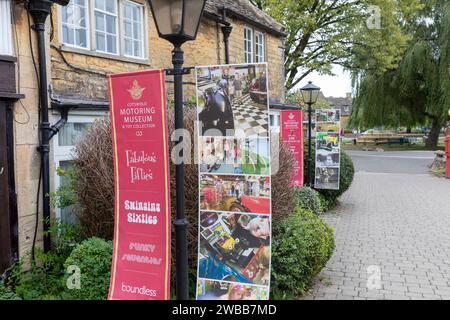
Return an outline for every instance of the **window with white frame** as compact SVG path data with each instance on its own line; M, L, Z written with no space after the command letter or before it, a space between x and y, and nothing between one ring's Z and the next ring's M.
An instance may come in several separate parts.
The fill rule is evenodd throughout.
M245 27L244 30L244 43L245 63L252 63L253 61L253 43L254 45L253 38L253 31L251 28Z
M95 0L94 10L95 22L95 37L96 47L97 51L104 52L112 54L117 54L118 30L117 17L118 19L117 10L117 5L116 1L112 0Z
M0 55L9 55L9 56L13 55L12 31L11 14L11 0L0 0Z
M61 7L61 41L64 45L109 54L141 59L145 58L145 9L143 5L129 0L71 0L69 5L65 7Z
M264 33L258 31L254 31L251 27L246 26L244 29L244 45L245 63L254 63L252 62L260 63L266 61L265 52L265 37Z
M72 0L68 6L62 8L61 12L62 36L62 42L76 47L87 48L88 46L88 21L87 0Z
M124 1L123 8L123 29L124 49L124 53L126 56L141 57L143 56L144 41L143 40L143 6L129 1Z
M255 62L259 63L260 62L265 62L265 41L264 34L260 32L255 32Z
M100 119L106 115L106 112L99 111L95 112L81 112L77 114L69 114L68 121L64 127L58 132L53 141L53 158L55 169L59 169L65 172L69 172L73 168L74 146L78 140L96 119ZM68 207L64 208L56 208L56 217L64 223L77 223L77 218L73 207ZM54 176L54 185L56 190L60 187L67 186L70 181L66 175L59 175L55 173ZM56 122L59 116L55 116L55 120Z

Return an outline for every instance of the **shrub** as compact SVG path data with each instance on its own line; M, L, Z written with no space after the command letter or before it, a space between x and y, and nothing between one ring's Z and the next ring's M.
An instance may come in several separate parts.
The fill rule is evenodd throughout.
M295 203L296 207L303 208L301 209L309 210L314 213L318 215L318 214L322 213L322 207L320 198L318 192L311 188L307 187L303 187L299 188L295 188Z
M97 238L91 238L76 246L66 261L64 265L66 269L70 266L77 266L81 272L81 276L80 280L81 284L81 289L65 289L64 296L65 299L80 300L103 300L107 298L109 286L112 255L112 245L111 241L107 241ZM66 275L64 283L67 281Z
M88 129L83 138L78 141L75 150L74 169L74 173L76 177L75 189L79 203L81 206L81 211L78 216L83 235L87 238L95 236L106 239L112 239L114 227L114 176L112 146L110 125L109 118L97 121Z
M313 279L321 270L324 267L331 256L334 249L334 239L332 229L318 217L310 211L297 208L291 215L273 226L272 255L272 299L285 299L294 298L305 293L308 289Z
M63 280L65 272L64 263L71 252L76 242L80 240L78 230L76 226L61 223L60 221L52 220L50 226L48 233L52 238L52 243L51 250L44 252L41 248L36 248L35 253L35 260L32 259L31 254L13 265L10 269L6 278L6 283L17 295L26 300L49 300L60 299L65 287Z
M330 190L316 189L324 198L321 202L323 211L326 211L336 204L337 200L344 192L348 190L353 180L355 171L352 159L341 149L340 166L340 185L339 190ZM313 181L315 181L315 148L313 148L313 158L312 167ZM307 176L308 165L307 161L308 159L307 155L304 158L304 174L306 178ZM307 151L307 145L305 148Z
M19 296L15 294L15 293L5 286L3 282L1 280L0 283L0 300L21 300Z

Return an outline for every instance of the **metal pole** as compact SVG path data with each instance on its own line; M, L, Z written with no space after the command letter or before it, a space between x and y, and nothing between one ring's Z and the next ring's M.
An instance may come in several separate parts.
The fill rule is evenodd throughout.
M188 285L188 254L187 231L188 222L185 215L184 206L184 171L183 150L181 150L180 155L181 158L176 165L176 218L174 222L176 241L176 267L177 289L177 300L189 300ZM183 72L184 54L180 45L175 45L172 55L172 61L174 68L174 94L175 116L175 130L184 129L183 114ZM182 139L177 143L182 143Z
M308 103L308 153L308 175L309 187L313 187L312 163L312 104Z

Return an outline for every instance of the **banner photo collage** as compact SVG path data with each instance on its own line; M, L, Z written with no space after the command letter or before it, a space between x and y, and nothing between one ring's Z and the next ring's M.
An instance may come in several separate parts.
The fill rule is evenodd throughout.
M271 186L268 79L267 64L255 64L196 67L197 106L199 126L198 152L199 160L199 234L197 296L197 300L265 300L269 298L271 258Z
M340 181L340 110L336 109L321 109L316 111L316 156L315 189L321 189L338 190Z

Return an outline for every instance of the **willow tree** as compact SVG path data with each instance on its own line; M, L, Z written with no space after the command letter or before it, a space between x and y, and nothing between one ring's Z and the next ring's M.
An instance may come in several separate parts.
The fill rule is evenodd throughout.
M430 125L431 129L426 142L426 147L433 150L437 147L440 131L448 119L447 111L450 107L450 3L445 0L423 0L421 9L407 20L402 21L404 30L411 35L405 51L397 67L381 73L368 70L355 72L356 97L354 101L352 115L349 123L353 126L364 127L383 126L390 127L424 125Z

